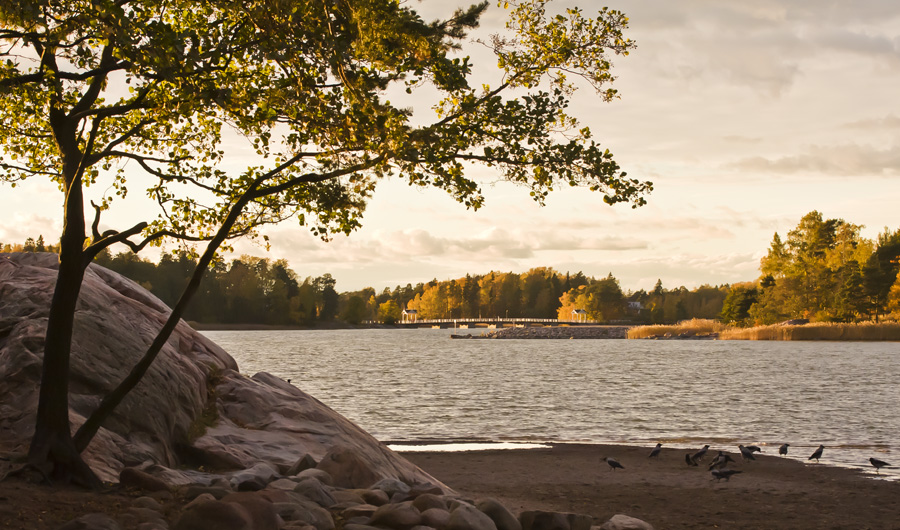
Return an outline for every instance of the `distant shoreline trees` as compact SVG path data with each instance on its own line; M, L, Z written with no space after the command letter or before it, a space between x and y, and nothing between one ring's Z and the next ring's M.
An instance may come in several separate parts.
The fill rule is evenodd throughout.
M366 321L399 322L403 309L416 309L419 318L454 319L484 317L545 318L570 319L574 308L586 310L588 320L667 324L694 318L713 319L739 326L765 325L792 319L832 322L876 321L891 313L900 314L900 230L886 229L873 240L860 237L861 226L838 219L826 219L818 211L809 212L783 240L777 232L760 264L760 277L754 281L721 286L704 285L692 290L682 287L666 289L659 280L651 291L623 292L613 274L599 280L580 273L562 273L548 267L536 267L522 273L492 271L486 274L382 289L381 293L370 287L351 292L338 293L335 279L330 274L303 278L289 268L287 261L247 256L214 265L202 284L195 304L186 311L185 319L205 324L248 324L313 327L335 322L357 325ZM138 282L168 304L174 304L196 263L186 253L164 254L156 265L129 252L113 255L103 251L95 261ZM49 244L39 235L20 244L0 244L1 251L58 251L58 245Z
M682 287L666 290L659 280L652 291L623 292L618 281L612 274L596 279L579 271L562 273L548 267L535 267L523 273L491 271L485 274L468 274L463 278L404 285L378 291L371 287L349 292L337 292L337 282L331 274L303 277L290 268L286 261L244 255L238 258L214 263L202 280L194 301L185 311L184 319L206 325L259 325L277 327L315 327L376 321L389 324L400 321L403 309L416 309L419 318L449 319L491 317L571 319L573 309L584 309L588 319L600 321L629 321L641 323L670 323L691 318L715 318L721 310L729 286L702 286L692 290ZM127 277L140 284L168 305L176 303L196 264L195 258L184 252L163 253L156 263L128 251L116 254L101 251L94 262ZM43 236L20 244L0 244L0 252L54 252L58 247L43 243Z
M876 320L892 311L900 311L900 229L893 231L886 228L874 241L860 237L861 226L838 219L825 219L819 211L813 211L804 216L784 241L776 232L760 267L761 277L754 283L731 286L721 317L723 322L741 325L765 325L798 318L827 322L853 322L863 320Z

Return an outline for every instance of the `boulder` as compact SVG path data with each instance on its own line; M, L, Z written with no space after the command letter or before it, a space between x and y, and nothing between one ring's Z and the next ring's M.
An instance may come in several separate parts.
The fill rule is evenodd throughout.
M347 506L368 504L358 492L358 490L335 489L330 492L337 505L343 505Z
M295 525L311 526L318 530L332 530L335 528L334 521L330 513L326 510L316 505L306 505L301 503L291 502L277 502L272 504L281 518L285 521Z
M305 470L315 468L318 464L314 458L310 454L305 454L294 463L285 473L288 476L294 476Z
M358 491L366 503L379 506L389 503L390 499L385 492L378 490L363 489Z
M335 446L324 456L316 468L324 471L333 477L335 486L347 488L368 488L380 479L372 464L361 454L353 448L344 446Z
M229 480L232 489L239 491L257 491L265 488L271 482L278 478L278 472L273 467L266 463L262 462L247 469L232 474Z
M67 523L56 530L122 530L118 523L106 514L97 513L93 513L82 516Z
M652 525L642 520L638 519L622 514L616 514L602 525L598 528L602 530L654 530Z
M155 510L151 509L136 507L131 507L123 514L134 518L135 524L123 525L127 528L135 527L141 524L147 523L157 527L168 528L168 523L162 514Z
M213 498L219 500L234 492L230 488L206 486L195 485L191 485L182 490L182 496L187 499L194 499L204 495L208 495Z
M189 502L182 507L183 510L191 508L195 505L206 502L214 501L219 499L208 493L204 493L199 495Z
M250 378L239 373L237 363L225 351L181 321L141 382L126 398L98 432L82 456L103 481L118 482L120 470L147 461L156 465L140 469L173 486L205 483L201 473L184 466L216 470L247 469L263 461L275 470L299 469L327 456L352 455L352 459L333 459L323 468L343 470L342 479L364 488L386 477L410 484L431 483L450 493L450 489L308 394L269 373L259 373ZM130 372L170 313L168 308L140 285L93 263L86 270L76 315L72 346L70 388L70 419L75 430L97 406L102 398ZM46 323L58 267L58 256L47 253L0 253L0 408L0 453L22 453L28 448L33 432L38 396Z
M262 495L251 492L237 492L224 497L221 502L237 504L244 508L250 516L250 518L253 523L253 530L278 530L284 524L273 505L273 503Z
M369 524L376 526L400 530L408 530L415 526L420 525L422 521L421 513L410 502L395 504L388 504L378 507L372 516Z
M248 511L239 504L213 500L189 505L185 508L175 524L172 530L255 530L254 523Z
M367 504L362 504L344 509L341 513L342 516L345 520L357 517L366 517L368 521L378 509L378 507Z
M491 518L494 522L498 530L522 530L522 525L511 512L498 501L492 498L487 498L476 501L476 507Z
M445 510L447 511L448 505L445 499L441 496L426 493L418 496L413 500L413 505L421 511L423 512L429 509L434 508Z
M390 497L392 497L399 493L400 494L407 494L411 491L411 487L404 482L394 479L387 478L378 481L371 486L370 489L375 489L383 491Z
M450 514L448 522L446 526L446 530L497 530L496 525L490 517L473 506L466 503L460 503Z
M337 502L330 492L326 490L325 486L315 478L306 478L295 485L292 491L299 493L321 506L327 508L334 506Z
M280 478L269 483L266 487L266 489L277 489L289 491L293 491L296 487L298 483L294 480L286 478Z
M132 501L132 507L143 508L153 510L159 512L162 508L158 500L148 496L142 496L144 497L139 497Z
M450 512L444 509L438 508L429 508L429 509L422 511L422 524L440 530L444 529L449 524Z
M334 479L330 474L322 470L314 468L310 468L297 473L294 477L298 482L307 478L314 478L324 484L330 486L334 486Z
M569 513L538 511L525 511L520 514L519 519L522 526L522 530L590 530L594 519L588 515Z

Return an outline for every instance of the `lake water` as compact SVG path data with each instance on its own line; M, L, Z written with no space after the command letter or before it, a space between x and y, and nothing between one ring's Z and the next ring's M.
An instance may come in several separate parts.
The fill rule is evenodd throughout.
M708 442L716 449L735 451L738 443L762 445L765 454L776 454L779 444L790 442L790 457L805 460L820 443L826 446L823 463L869 469L868 458L873 456L900 467L900 343L719 341L577 340L450 340L451 330L410 330L260 331L210 331L204 333L235 357L243 374L265 371L289 380L385 442L503 441L620 443L652 446L658 441L671 448L697 448ZM897 469L881 471L882 477L900 478Z

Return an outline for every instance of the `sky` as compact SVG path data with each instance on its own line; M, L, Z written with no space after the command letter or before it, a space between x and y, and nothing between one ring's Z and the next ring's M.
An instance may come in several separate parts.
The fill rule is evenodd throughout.
M658 278L666 288L718 285L757 279L760 260L776 232L784 236L810 210L864 226L863 236L873 238L885 228L900 228L900 2L893 0L755 0L609 0L554 0L552 10L578 6L588 16L604 5L623 11L631 21L625 34L638 44L630 55L613 59L619 99L607 104L586 87L575 95L571 109L631 177L654 182L646 207L606 206L601 195L577 188L554 191L543 208L530 201L527 189L501 182L487 169L474 174L485 185L486 205L478 211L467 210L441 191L415 189L396 179L381 183L368 207L360 230L324 244L291 220L266 231L272 245L269 251L254 242L238 241L235 252L286 260L301 277L333 274L339 291L390 287L499 271L524 272L539 265L598 277L613 273L625 290L652 289ZM15 189L0 184L0 243L19 242L39 234L54 241L60 232L62 196L51 183L30 183ZM494 61L472 42L464 49L475 61L475 82L497 83ZM428 20L449 15L458 1L407 1ZM492 4L473 38L501 31L506 12ZM428 114L427 104L412 98L403 104Z

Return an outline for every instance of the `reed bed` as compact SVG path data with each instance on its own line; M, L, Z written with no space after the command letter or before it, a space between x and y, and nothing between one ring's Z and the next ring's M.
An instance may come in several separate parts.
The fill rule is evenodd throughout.
M783 325L779 324L749 328L730 328L719 333L719 340L795 340L862 341L900 341L900 323L894 322L832 323L818 322L801 325Z
M720 333L730 328L725 325L717 321L708 319L691 319L693 320L681 321L674 325L656 325L638 326L630 328L627 335L627 339L641 339L651 337L678 336L687 336L706 335L714 333Z

